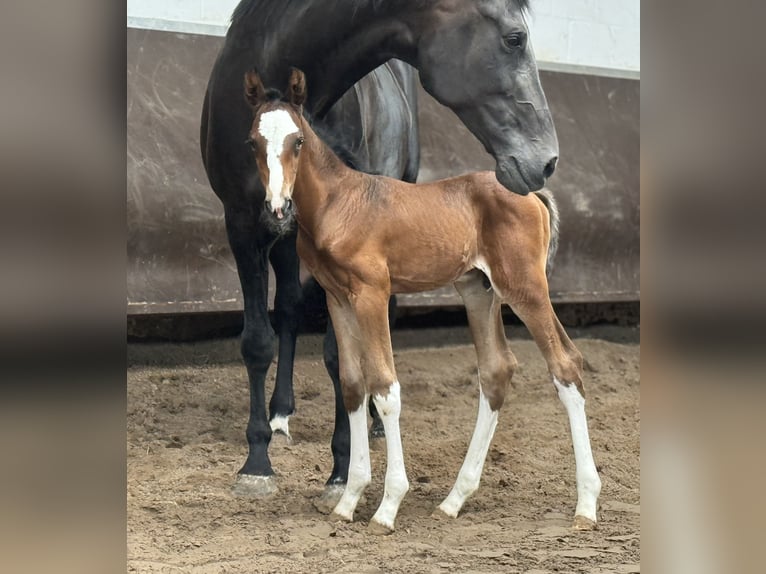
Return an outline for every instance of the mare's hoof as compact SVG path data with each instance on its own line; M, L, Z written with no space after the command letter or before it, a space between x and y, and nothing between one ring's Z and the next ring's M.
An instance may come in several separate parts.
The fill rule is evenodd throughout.
M272 495L278 491L275 476L258 476L254 475L238 474L234 484L231 490L232 494L237 497L254 498L264 498Z
M590 531L598 529L597 523L590 519L580 515L576 515L573 522L572 529L580 531Z
M346 486L342 484L335 484L333 485L328 485L322 494L313 501L314 506L321 514L329 515L334 509L341 497Z
M272 435L270 445L292 445L294 441L290 435L280 430L272 431Z
M454 518L446 513L441 508L437 507L430 516L434 519L443 521L450 520Z
M389 527L374 520L371 520L368 525L367 529L369 533L377 535L389 535L393 533L395 528Z
M271 419L269 423L272 430L271 444L285 444L289 445L293 443L293 441L289 431L289 416L276 416Z

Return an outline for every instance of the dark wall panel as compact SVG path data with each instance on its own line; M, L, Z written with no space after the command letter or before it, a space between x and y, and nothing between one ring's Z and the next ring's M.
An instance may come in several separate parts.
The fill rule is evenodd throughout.
M227 245L221 204L208 185L199 154L199 117L207 78L222 38L128 29L127 56L127 96L128 310L129 314L236 310L242 306L234 261ZM549 184L562 208L562 240L550 289L555 301L606 301L637 300L639 295L639 81L545 72L540 74L556 122L560 143L560 164ZM478 169L492 169L493 161L451 111L438 104L421 90L420 107L422 158L419 180L430 180ZM402 297L400 305L446 305L460 303L452 288L432 293Z

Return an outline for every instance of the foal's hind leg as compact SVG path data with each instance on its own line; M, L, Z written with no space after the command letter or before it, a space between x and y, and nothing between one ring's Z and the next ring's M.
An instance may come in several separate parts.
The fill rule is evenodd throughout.
M582 380L582 356L569 338L555 315L547 293L547 282L543 279L535 289L524 289L528 296L511 299L510 303L514 311L527 326L545 358L559 396L568 414L575 458L578 498L573 527L577 529L588 530L596 528L597 499L601 488L601 482L592 455L585 411L585 398ZM527 294L536 293L532 297Z
M479 407L475 429L464 461L452 490L439 507L440 511L452 517L456 517L468 497L477 490L488 450L498 419L498 412L504 401L506 391L517 363L507 343L501 318L501 303L492 290L484 285L484 274L474 271L464 276L455 285L465 304L471 331L477 353L479 380Z

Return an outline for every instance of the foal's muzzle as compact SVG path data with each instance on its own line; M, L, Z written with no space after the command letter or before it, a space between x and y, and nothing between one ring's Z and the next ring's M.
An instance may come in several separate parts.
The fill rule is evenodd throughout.
M293 214L293 203L291 199L286 199L281 207L274 209L270 201L266 201L265 204L267 211L275 216L277 219L281 220L286 218L290 218Z

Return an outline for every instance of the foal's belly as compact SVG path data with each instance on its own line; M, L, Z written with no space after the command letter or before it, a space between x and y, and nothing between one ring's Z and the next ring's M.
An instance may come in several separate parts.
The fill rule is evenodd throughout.
M473 255L467 252L445 254L435 250L419 250L402 259L393 261L389 259L389 271L391 283L392 293L415 293L435 289L453 283L473 267Z

